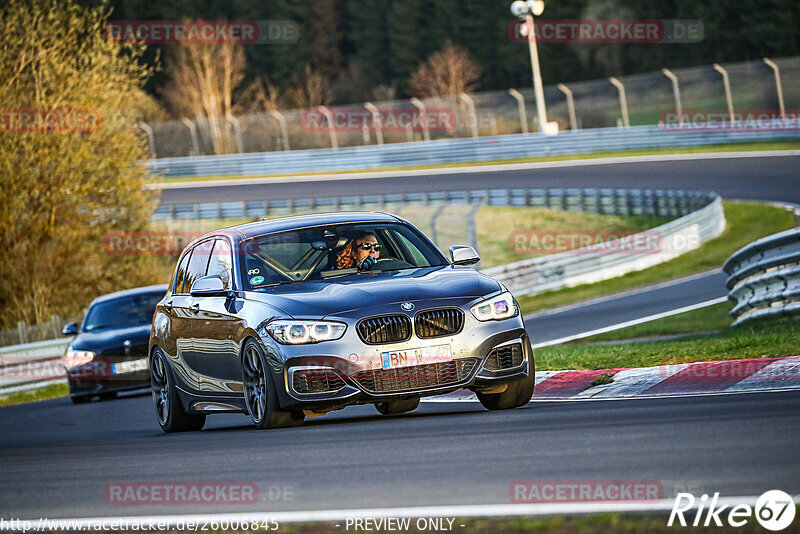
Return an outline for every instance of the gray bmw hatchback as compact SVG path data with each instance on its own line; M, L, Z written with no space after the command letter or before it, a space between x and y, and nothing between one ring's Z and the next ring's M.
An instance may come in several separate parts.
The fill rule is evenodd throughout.
M182 253L166 295L157 305L149 341L149 364L152 393L158 422L165 432L202 429L208 414L226 412L247 413L259 429L299 425L306 418L355 404L374 404L381 414L398 414L416 409L421 397L441 394L464 388L474 391L482 405L491 410L518 408L530 402L534 388L534 364L531 346L515 299L501 283L471 268L480 259L472 247L451 246L449 260L411 223L390 214L353 212L297 216L245 224L209 233L191 243Z

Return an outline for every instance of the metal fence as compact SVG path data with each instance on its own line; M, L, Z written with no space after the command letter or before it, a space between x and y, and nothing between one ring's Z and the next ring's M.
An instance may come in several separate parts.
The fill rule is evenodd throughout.
M223 135L215 141L210 135L211 129L208 119L178 120L142 126L149 139L152 158L165 158L229 153L247 153L359 146L469 137L494 136L537 131L533 89L518 88L516 90L484 92L461 96L363 103L317 109L254 113L214 119ZM770 60L761 60L722 65L711 65L612 78L621 84L622 92L608 79L545 86L545 97L549 119L559 123L560 130L601 128L658 124L663 112L681 107L685 109L722 110L776 110L800 106L800 56ZM425 129L413 124L404 128L385 123L387 119L402 111L414 114L429 113L436 110L447 112L453 123ZM338 127L331 130L315 127L308 121L309 114L330 113L332 117L343 113L363 121L360 128ZM378 109L385 118L375 121L369 109ZM677 85L673 84L668 74L676 77Z
M63 326L71 322L80 322L83 315L64 318L54 314L49 321L40 324L30 325L23 321L18 321L17 328L0 331L0 346L29 343L49 339L61 337Z
M730 314L736 319L734 325L757 318L800 313L800 227L762 238L744 247L735 253L728 259L723 268L729 277L726 285L729 291L729 299L735 304Z
M397 212L409 206L471 205L475 207L461 223L467 228L468 244L479 250L475 219L479 206L526 206L571 211L624 216L645 215L677 218L648 232L660 238L660 249L641 252L619 253L563 252L488 269L486 273L498 278L517 294L532 294L568 286L594 282L642 269L673 258L720 234L724 229L725 221L720 198L714 193L689 191L622 189L570 188L566 189L503 189L410 193L379 195L197 204L162 205L157 208L156 217L160 219L204 219L253 218L325 211L368 210ZM437 237L442 229L437 227L438 211L434 211L429 225L434 242L442 249L446 249Z
M686 147L737 142L752 142L772 140L800 139L800 129L789 130L781 129L761 131L694 131L674 132L666 131L657 126L639 126L630 128L607 128L564 133L551 137L540 135L511 135L492 138L474 138L443 140L427 143L400 143L389 145L299 151L174 158L151 160L147 164L150 171L166 178L178 178L208 176L248 176L279 175L295 173L385 169L403 166L417 166L502 160L606 151Z

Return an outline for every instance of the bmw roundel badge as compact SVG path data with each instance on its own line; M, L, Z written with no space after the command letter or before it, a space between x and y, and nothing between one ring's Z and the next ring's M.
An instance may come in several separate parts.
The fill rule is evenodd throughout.
M401 308L406 311L409 311L414 309L414 304L409 302L405 302L401 304Z

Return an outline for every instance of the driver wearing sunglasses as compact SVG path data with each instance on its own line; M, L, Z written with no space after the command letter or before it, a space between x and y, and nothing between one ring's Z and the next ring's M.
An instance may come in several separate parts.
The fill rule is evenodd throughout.
M364 232L351 240L342 251L337 258L337 269L357 268L361 271L370 270L377 262L380 256L381 245L379 244L376 236L369 232Z

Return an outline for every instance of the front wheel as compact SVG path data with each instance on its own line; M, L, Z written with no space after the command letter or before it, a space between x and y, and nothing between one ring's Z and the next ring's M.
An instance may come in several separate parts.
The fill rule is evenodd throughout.
M280 411L275 390L272 381L267 373L267 365L260 347L255 341L249 339L244 348L242 362L243 386L246 406L254 425L259 429L278 428L294 426L299 426L303 422L305 417L302 412L288 412Z
M522 379L508 383L507 389L501 393L476 393L478 399L483 406L489 410L501 410L518 408L525 405L532 400L534 389L535 379L534 374L531 369L528 376Z
M158 421L161 428L165 433L201 430L205 423L206 414L189 414L185 413L181 404L174 381L164 354L160 349L155 348L151 364L151 380L152 396Z

